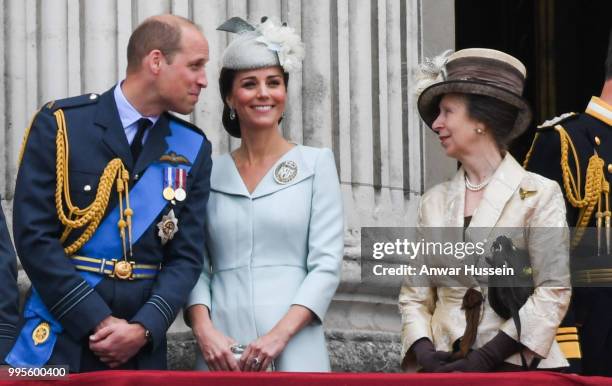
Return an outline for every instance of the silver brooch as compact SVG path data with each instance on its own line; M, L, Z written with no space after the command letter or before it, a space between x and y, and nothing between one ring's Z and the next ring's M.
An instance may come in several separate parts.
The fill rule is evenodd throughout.
M167 215L164 215L161 220L157 225L158 229L158 235L161 239L162 245L165 245L168 241L172 239L178 230L178 219L176 218L173 210L170 210Z
M275 170L274 174L274 178L277 183L282 184L286 184L293 180L297 175L298 168L294 161L284 161L278 165Z

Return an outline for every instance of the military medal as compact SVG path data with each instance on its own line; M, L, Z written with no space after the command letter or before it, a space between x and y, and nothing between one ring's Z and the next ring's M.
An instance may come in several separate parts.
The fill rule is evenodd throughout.
M161 220L157 225L158 231L158 235L161 239L162 245L165 245L168 241L172 239L178 230L178 219L176 218L173 210L170 210L167 215L164 215Z
M51 331L49 323L45 322L41 322L34 330L32 333L32 338L35 346L43 343L46 342L50 335L50 331Z
M290 160L288 161L284 161L277 166L274 172L274 179L277 183L282 184L286 184L293 180L297 175L298 169L296 163Z
M172 201L175 197L174 182L175 182L174 175L174 169L176 168L170 167L165 167L163 171L163 184L164 188L163 189L162 194L165 200Z
M185 200L187 195L186 192L186 170L185 170L181 168L176 168L176 185L177 187L175 191L175 199L178 201L183 201Z

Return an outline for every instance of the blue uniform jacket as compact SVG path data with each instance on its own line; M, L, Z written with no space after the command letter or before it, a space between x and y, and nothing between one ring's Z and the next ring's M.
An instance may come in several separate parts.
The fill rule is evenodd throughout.
M15 253L6 224L4 215L0 207L0 310L0 364L4 364L4 358L12 346L15 338L19 315L18 313L19 295L17 284L17 273Z
M105 277L95 288L90 288L68 259L59 240L63 228L58 218L55 205L56 175L56 149L55 142L57 127L53 111L62 108L65 114L69 145L70 194L74 205L83 208L93 202L101 174L109 161L119 156L130 172L132 183L166 152L168 147L164 138L169 135L169 121L180 119L164 112L151 130L135 166L124 131L121 125L112 90L98 96L94 94L65 99L45 105L34 119L25 147L17 178L14 203L14 234L16 247L24 268L45 304L64 329L57 342L49 364L69 364L72 371L86 371L108 368L88 350L88 337L96 326L109 315L140 323L152 333L152 343L144 347L129 364L127 368L162 369L166 367L166 333L201 272L205 210L208 198L212 163L210 142L205 138L187 178L187 199L181 203L169 204L133 246L134 260L142 264L163 264L156 279L125 281ZM172 240L162 246L156 225L172 208L178 220L178 231ZM116 206L118 196L114 188L107 212ZM182 123L204 136L198 128L186 122ZM68 243L78 236L79 232L74 231ZM160 174L160 195L163 187Z

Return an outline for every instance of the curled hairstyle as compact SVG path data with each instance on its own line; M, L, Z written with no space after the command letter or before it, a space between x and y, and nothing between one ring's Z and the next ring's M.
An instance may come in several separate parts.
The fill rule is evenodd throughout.
M230 69L224 67L221 69L219 77L219 87L221 98L224 104L222 116L222 122L225 129L230 135L237 138L241 138L240 124L237 116L234 120L230 119L230 109L226 101L227 98L231 93L234 80L238 71ZM283 71L283 77L286 89L287 89L289 80L289 74ZM279 124L282 120L282 116L279 121Z
M146 20L135 29L129 39L127 50L127 68L128 72L132 72L138 69L144 57L152 51L156 49L160 50L170 64L175 54L181 50L182 26L190 26L197 28L195 24L189 20L178 16L173 16L172 19L166 19L153 17Z
M510 104L489 96L473 94L464 94L466 105L466 109L469 117L484 124L491 134L498 148L502 151L506 151L510 142L508 138L515 124L518 114L518 109Z

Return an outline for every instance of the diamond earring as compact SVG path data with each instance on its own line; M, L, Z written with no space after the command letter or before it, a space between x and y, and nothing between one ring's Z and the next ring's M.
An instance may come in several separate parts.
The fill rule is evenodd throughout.
M236 113L234 109L232 108L230 108L229 116L230 120L235 120L236 118Z

